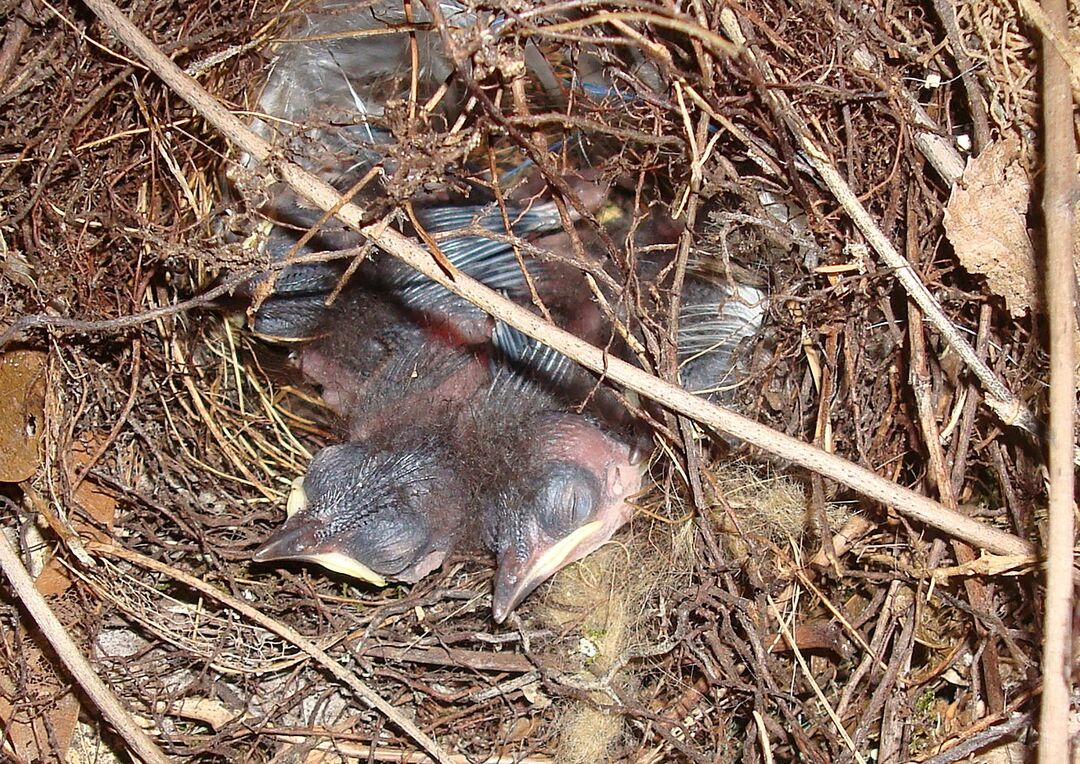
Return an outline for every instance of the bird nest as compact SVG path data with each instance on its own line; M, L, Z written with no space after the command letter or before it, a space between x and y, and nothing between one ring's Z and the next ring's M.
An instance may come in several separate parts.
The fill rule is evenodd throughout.
M1037 696L1042 590L1036 568L1006 576L972 566L983 539L943 534L933 523L739 430L731 438L666 409L652 417L657 447L633 521L611 544L553 578L500 627L490 619L491 566L461 557L415 585L374 588L311 568L253 566L250 554L281 519L291 483L319 447L335 441L335 418L277 350L247 331L236 287L268 266L259 252L238 242L255 229L269 174L240 167L239 152L80 3L2 2L0 200L0 490L4 533L60 623L48 629L3 588L0 705L5 757L103 761L130 743L123 723L106 723L96 700L72 689L70 675L41 633L65 632L140 729L173 761L445 761L954 761L982 749L1006 757L1028 742ZM642 329L641 363L673 381L671 291L643 289L626 266L637 250L665 250L723 278L752 279L771 295L749 382L724 395L739 412L1011 535L1038 543L1047 501L1040 444L983 404L987 388L949 337L960 337L1035 421L1046 416L1045 324L1029 227L1038 124L1034 35L1012 4L996 0L928 4L587 2L550 5L495 0L477 5L511 21L499 28L445 29L460 66L448 83L478 97L455 126L425 121L407 97L385 109L400 166L368 213L377 222L435 183L474 183L530 159L536 191L575 217L580 249L613 269L627 321ZM250 115L270 57L306 4L145 2L126 9L134 25L236 115ZM586 55L624 98L573 90L560 102L521 72L526 48L541 52L558 80L572 80ZM902 256L940 315L927 308L883 255L876 234ZM568 176L603 180L611 190L602 205L583 204Z

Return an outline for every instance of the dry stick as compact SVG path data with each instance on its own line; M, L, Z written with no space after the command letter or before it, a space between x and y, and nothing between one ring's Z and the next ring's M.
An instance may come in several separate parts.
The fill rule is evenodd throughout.
M410 752L378 746L357 743L341 739L330 732L315 731L304 735L280 733L273 731L268 731L269 736L295 746L300 750L305 750L300 746L309 744L309 738L330 737L331 740L314 743L312 753L318 752L326 755L326 759L322 759L312 756L307 759L317 761L329 759L331 754L346 761L385 762L389 764L429 764L431 760L426 754ZM555 760L539 754L522 758L516 755L494 755L488 759L478 760L466 755L457 754L452 757L453 764L555 764Z
M132 355L131 380L127 399L121 411L106 437L97 447L85 463L74 477L68 490L74 495L76 491L90 472L94 469L98 462L115 442L128 418L131 414L137 401L141 382L141 365L143 356L142 349L142 342L139 337L135 337L132 342Z
M936 744L934 753L929 753L920 759L912 759L912 764L944 764L970 758L973 753L981 750L1001 739L1001 736L984 735L994 729L1000 731L1007 727L1026 736L1030 735L1033 714L1030 710L1021 714L1020 709L1025 708L1034 696L1040 693L1042 688L1037 686L1020 692L1014 696L1002 713L984 717L958 730L953 731L947 739ZM1012 726L1018 719L1022 723L1018 726ZM923 682L916 682L909 686L915 686Z
M872 247L894 272L897 279L924 313L927 319L972 371L987 391L986 403L1005 424L1018 427L1038 437L1040 433L1039 423L1028 409L996 376L951 322L913 269L878 226L824 152L812 139L809 127L803 118L795 111L786 95L780 89L774 88L765 92L815 170ZM748 62L757 67L765 83L772 83L771 68L748 48L733 12L725 8L720 15L726 32L744 48Z
M1072 102L1066 63L1048 37L1043 38L1043 126L1045 134L1046 157L1043 210L1047 239L1047 305L1050 333L1050 372L1049 517L1047 533L1047 577L1043 631L1043 685L1038 762L1046 764L1069 761L1069 711L1071 667L1072 564L1074 529L1074 475L1071 454L1073 447L1075 391L1074 366L1075 315L1074 304L1076 276L1072 259L1073 205L1077 202L1076 153L1072 115ZM1067 29L1067 0L1044 0L1043 5L1052 28Z
M970 58L967 53L958 27L956 13L952 0L934 0L933 5L945 30L957 69L966 92L968 106L974 126L974 139L975 156L986 149L991 140L991 136L988 117L982 93Z
M265 268L240 271L231 274L220 283L203 293L179 302L111 319L85 320L47 314L33 314L22 316L0 333L0 351L34 329L42 328L61 333L66 332L80 334L117 333L202 307L212 306L217 298L231 293L240 285L266 272L277 273L292 265L327 262L337 260L354 260L366 255L369 249L367 244L363 246L330 251L312 252L270 264Z
M254 275L249 273L236 273L206 292L184 301L134 314L111 319L94 320L88 321L44 314L37 314L22 316L0 334L0 352L8 344L19 339L26 333L36 328L44 328L88 334L100 332L118 332L152 322L158 319L178 314L195 308L212 304L216 298L231 292Z
M24 43L29 34L29 26L25 17L33 12L32 3L28 0L24 0L20 8L11 15L7 24L3 43L0 47L0 95L7 90L9 76L17 63Z
M966 737L954 747L934 756L922 760L922 764L952 764L972 757L979 752L999 747L1002 741L1018 738L1031 728L1032 714L1028 712L1015 714L1001 723ZM1061 734L1061 741L1067 743L1068 734Z
M397 231L376 226L363 226L363 211L353 204L344 204L337 213L339 219L356 229L373 243L481 309L583 365L675 411L845 485L895 509L899 513L992 552L1014 555L1034 554L1034 547L1028 541L950 510L931 499L889 481L864 468L711 403L623 361L557 327L461 273L447 274L434 260L431 254ZM129 22L110 0L85 0L87 4L159 77L229 139L261 163L271 159L271 147L161 53L154 44ZM340 203L340 194L328 184L290 163L278 160L273 164L283 181L325 211Z
M952 484L952 496L959 496L965 481L965 473L971 436L974 428L979 392L976 385L968 383L957 389L968 391L967 399L963 404L957 432L954 441L953 461L949 478ZM980 620L976 620L976 627L982 629L985 647L982 657L984 665L984 682L991 712L997 714L1004 706L1003 686L1001 679L996 635L984 628ZM986 359L992 309L988 303L981 306L975 348L980 358ZM992 607L995 595L994 583L980 581L981 596L983 601L982 612L988 612ZM965 559L959 559L961 553L957 550L959 565L979 564L969 546L963 545ZM968 589L969 601L976 590ZM957 541L954 548L961 546Z
M934 408L921 313L913 303L909 303L909 332L911 339L911 382L916 401L917 410L930 462L929 469L938 490L940 500L951 509L957 509L958 504L951 476L945 464L945 456ZM983 666L984 686L989 712L997 714L1005 706L995 636L985 628L981 620L982 616L992 610L992 602L982 580L967 577L963 583L974 614L974 626L984 641L981 660ZM977 559L972 549L961 541L953 540L954 554L959 565L971 564Z
M110 688L98 677L40 593L5 536L0 533L0 568L23 603L37 627L82 689L135 754L148 764L169 764L170 760L137 724Z
M360 697L383 714L425 749L432 757L442 764L449 764L455 760L442 749L435 740L419 729L416 723L392 706L371 688L310 640L291 628L267 616L257 609L196 577L192 576L144 555L108 543L92 542L86 546L90 552L128 561L152 571L166 575L221 603L294 645L307 654L343 684L351 688ZM97 3L103 0L90 0Z

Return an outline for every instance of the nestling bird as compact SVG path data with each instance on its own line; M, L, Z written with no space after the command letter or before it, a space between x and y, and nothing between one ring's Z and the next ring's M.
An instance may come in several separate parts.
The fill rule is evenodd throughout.
M594 400L593 411L606 413L600 419L576 413L574 403L592 379L567 358L500 324L495 333L497 345L504 350L511 377L499 394L529 404L514 425L526 434L513 449L502 483L483 497L483 526L486 546L496 555L497 566L493 602L493 617L500 623L530 593L564 566L581 559L608 541L631 516L629 500L642 486L645 450L630 421L611 415L611 401ZM746 379L749 349L762 327L767 301L763 292L746 284L727 285L692 276L684 284L678 338L681 380L687 389L715 400L725 400L725 393Z
M631 427L618 428L576 411L573 376L585 374L565 357L535 341L519 339L512 363L496 371L491 389L480 403L480 407L500 409L503 415L478 426L478 440L495 454L485 460L499 473L479 495L484 543L497 559L492 606L494 619L500 624L525 597L564 566L581 559L605 543L631 516L630 498L640 490L644 472L643 455L632 448Z
M452 549L479 545L478 532L469 525L478 516L476 479L465 463L475 450L464 445L457 421L491 379L487 359L491 323L487 316L429 280L387 259L375 259L362 265L334 305L324 303L337 276L318 269L283 273L286 293L270 297L256 313L253 324L258 332L298 342L297 366L309 380L321 386L325 401L346 419L349 442L319 451L290 498L288 522L257 551L255 561L301 558L382 586L389 580L414 582L439 566ZM446 239L442 249L451 263L487 283L513 294L523 280L511 246L477 237ZM428 219L435 232L464 216L486 220L476 209L435 210ZM525 227L541 224L524 213L515 217Z
M424 375L425 389L406 394L407 401L379 396L397 382L406 387L415 377L406 364L396 364L377 384L385 387L368 398L352 421L366 436L319 450L288 499L288 521L255 552L255 561L294 559L315 562L333 570L382 587L389 579L413 583L439 567L452 550L476 537L466 520L475 514L468 478L447 455L455 438L453 419L435 415L459 407L457 382L432 388L431 376ZM467 357L447 362L450 379L484 379L485 368ZM406 402L411 408L397 408ZM438 370L424 369L429 375Z
M490 552L497 559L492 613L500 623L527 595L559 569L596 549L630 518L630 499L641 487L644 452L621 404L590 375L562 356L506 327L425 277L376 251L347 276L344 263L294 261L358 245L357 235L326 223L301 247L297 242L322 217L285 188L275 187L264 209L275 224L263 243L270 260L280 264L271 295L251 317L255 331L274 340L296 343L297 366L345 421L344 442L319 451L289 497L287 522L254 554L256 562L300 558L380 586L392 580L414 583L437 568L455 551ZM283 43L259 104L264 116L256 126L312 171L344 190L384 161L393 137L377 124L387 98L396 95L412 64L407 34L348 35L352 32L402 26L401 5L381 0L372 6L323 1L291 37L309 41ZM561 229L561 219L552 203L500 209L491 205L414 202L416 221L451 265L521 303L530 303L533 289L558 321L594 342L604 342L608 331L579 273L529 260L525 273L512 240ZM748 292L701 286L690 280L679 343L685 382L705 389L740 366L736 349L760 329L760 301ZM421 84L439 84L451 70L433 32L418 32ZM475 18L455 3L440 3L451 24L469 24Z
M272 296L256 315L256 326L272 324L279 332L305 340L298 348L297 365L307 378L322 387L324 400L346 420L347 442L317 452L305 476L297 480L288 501L288 520L255 552L255 561L302 559L380 586L391 580L415 582L441 565L448 553L476 536L462 519L474 514L469 479L448 456L456 440L455 415L490 379L487 361L424 312L409 310L398 289L361 271L333 306L323 304L324 294Z
M302 341L296 362L306 377L323 388L324 399L346 419L349 442L320 451L290 501L290 520L257 553L256 560L305 559L382 586L388 580L414 582L439 566L451 552L486 549L497 557L493 613L500 622L541 582L607 541L630 517L629 498L640 489L642 450L629 427L619 427L608 392L569 360L502 324L497 325L438 285L388 260L365 262L333 306L325 305L326 294L337 283L338 271L319 266L289 266L278 281L279 290L254 316L257 330ZM711 395L742 367L739 351L760 328L765 303L760 291L744 285L732 288L692 278L686 282L679 343L685 384ZM523 299L523 278L510 246L476 237L445 239L443 252L475 276ZM557 313L594 326L584 315L596 307L537 263L531 276ZM433 234L455 229L464 219L495 228L503 218L471 207L424 209L422 217ZM510 210L528 234L552 223L550 215ZM576 407L591 396L593 416L579 414ZM280 251L289 237L279 230L270 239Z
M521 460L491 504L486 506L483 518L487 544L496 557L496 574L492 605L494 620L500 624L529 593L564 567L583 558L608 541L632 517L631 498L641 490L645 464L635 459L630 447L585 417L571 413L560 413L535 418L525 446L517 454Z

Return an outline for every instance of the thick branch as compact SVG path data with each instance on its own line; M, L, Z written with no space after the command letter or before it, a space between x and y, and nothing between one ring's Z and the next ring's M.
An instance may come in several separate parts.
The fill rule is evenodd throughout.
M1043 38L1043 119L1046 153L1043 211L1047 237L1047 308L1050 331L1050 372L1049 519L1047 533L1047 578L1043 632L1043 688L1040 721L1039 763L1069 762L1069 712L1072 665L1072 571L1074 528L1074 473L1072 459L1075 402L1074 345L1076 335L1074 301L1075 275L1073 263L1073 209L1077 199L1076 161L1068 67L1050 38ZM1067 14L1066 0L1044 0L1043 7L1051 25L1062 31L1066 28Z

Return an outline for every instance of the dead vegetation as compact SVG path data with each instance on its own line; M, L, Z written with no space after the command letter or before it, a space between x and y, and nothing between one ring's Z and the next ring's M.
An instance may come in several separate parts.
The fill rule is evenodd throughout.
M422 761L423 744L399 722L410 719L454 761L955 761L967 737L996 762L1031 744L1040 683L1041 580L1031 567L975 577L933 575L971 562L979 553L838 484L669 416L658 422L654 482L628 532L533 596L508 628L489 619L490 570L460 559L415 586L374 590L312 569L252 567L248 556L281 515L291 482L317 447L335 438L329 414L275 351L244 330L231 289L266 266L238 242L255 230L264 177L236 171L238 152L147 69L81 3L0 2L0 481L3 530L72 639L152 739L174 761ZM673 380L670 290L651 292L636 281L636 259L662 246L767 287L773 301L750 383L729 393L740 412L1038 545L1047 507L1042 444L982 405L987 389L921 314L835 194L813 169L788 117L792 112L991 373L1038 419L1046 417L1048 360L1035 281L1039 223L1032 200L1040 166L1034 34L1004 0L872 5L815 3L544 3L481 2L516 22L492 37L470 27L452 37L464 62L454 85L480 96L456 125L417 115L406 100L388 109L387 122L412 170L388 177L384 213L436 182L490 190L492 172L532 157L536 186L569 210L588 210L571 178L587 175L613 185L607 204L578 224L570 258L617 285L629 320L643 332L642 361ZM70 679L7 588L0 611L0 707L5 755L15 760L100 760L124 745ZM273 42L303 5L143 1L124 10L164 52L233 110L250 109ZM514 88L527 43L546 53L560 82L590 58L634 99L573 89L560 101L535 80ZM736 51L724 9L735 19L753 58ZM998 164L952 173L975 151ZM952 203L955 183L981 188L979 196ZM384 699L393 714L370 707L367 691ZM1014 179L997 196L992 173Z

